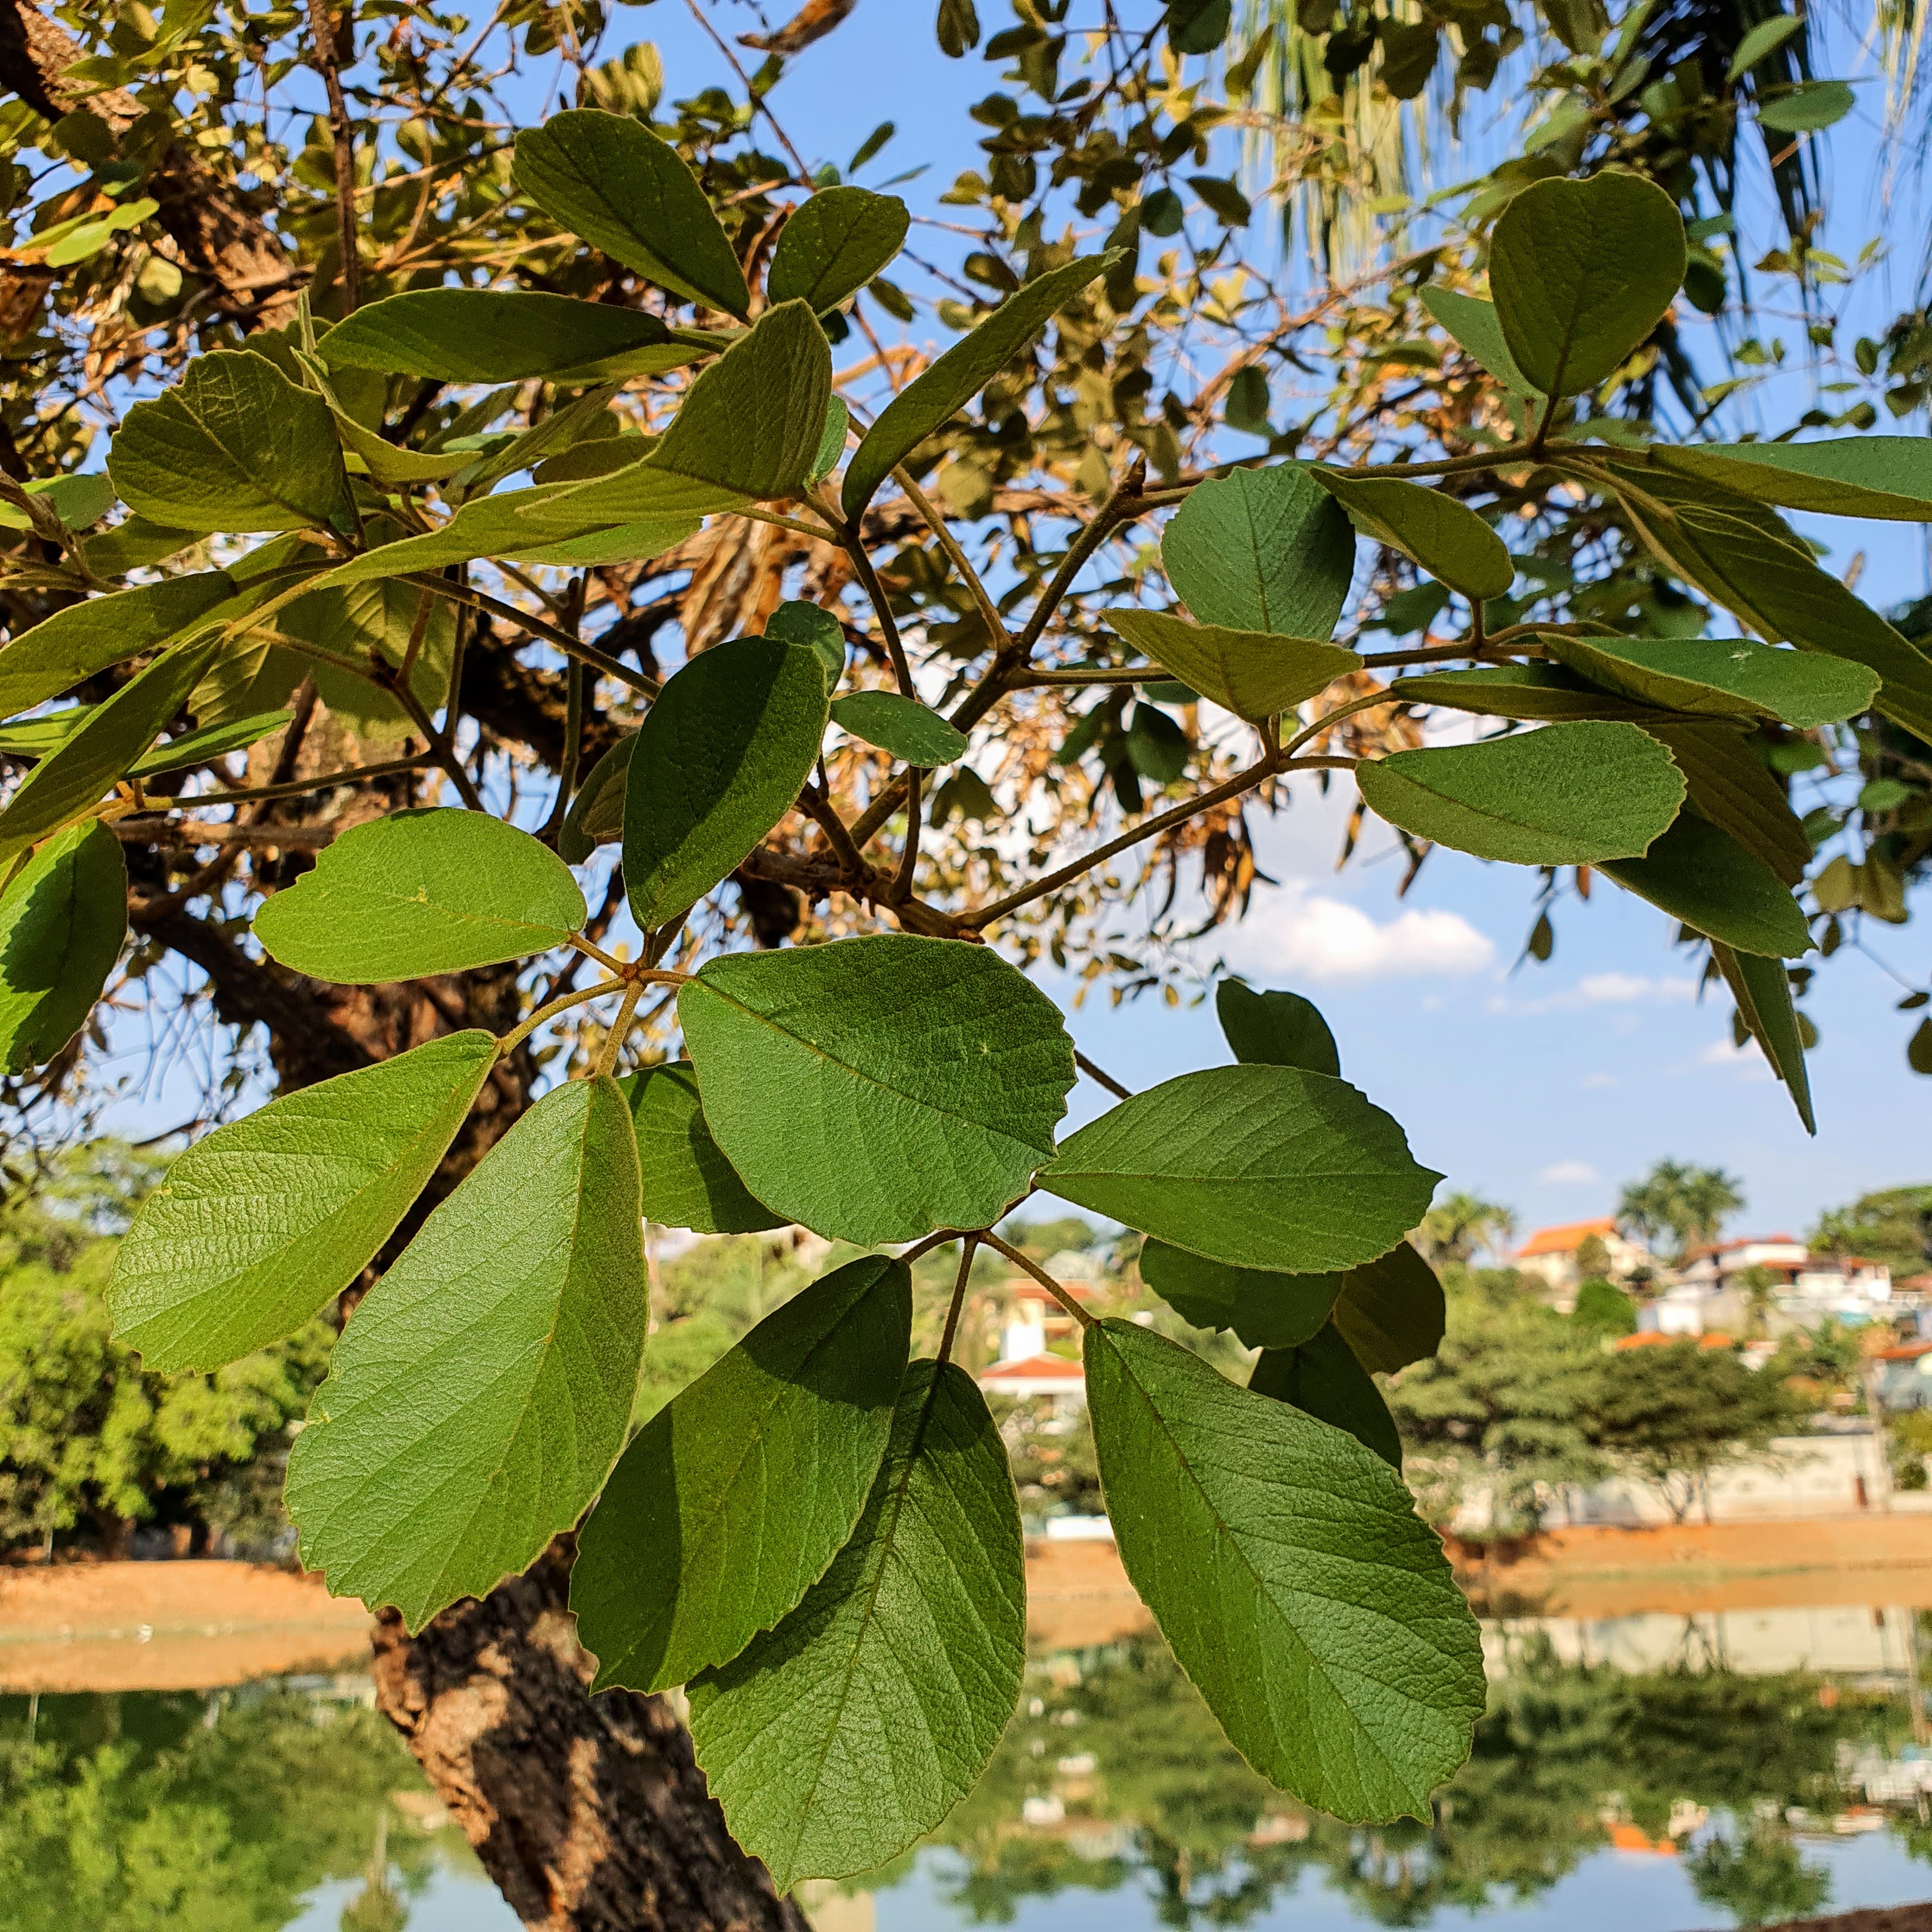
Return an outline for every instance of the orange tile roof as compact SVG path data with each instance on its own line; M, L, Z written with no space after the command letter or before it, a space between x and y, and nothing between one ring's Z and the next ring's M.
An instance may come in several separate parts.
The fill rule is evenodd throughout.
M1570 1254L1593 1236L1600 1238L1615 1231L1614 1217L1606 1216L1582 1222L1551 1226L1534 1231L1516 1252L1518 1258L1550 1254Z
M1646 1330L1618 1338L1611 1346L1618 1350L1640 1347L1664 1346L1694 1340L1702 1348L1730 1348L1738 1346L1734 1338L1723 1331L1712 1331L1698 1336Z
M978 1378L982 1385L1018 1379L1061 1379L1074 1384L1084 1381L1082 1365L1056 1355L1040 1354L1017 1360L999 1363L982 1371Z

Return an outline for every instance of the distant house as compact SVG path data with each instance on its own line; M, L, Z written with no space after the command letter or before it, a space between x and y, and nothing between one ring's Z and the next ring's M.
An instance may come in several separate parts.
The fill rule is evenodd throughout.
M1879 1400L1884 1408L1892 1412L1932 1408L1932 1340L1918 1340L1880 1349L1871 1358Z
M1827 1318L1856 1326L1888 1310L1893 1291L1888 1266L1858 1257L1814 1256L1803 1242L1783 1234L1742 1238L1694 1250L1671 1282L1639 1314L1640 1328L1666 1334L1702 1334L1713 1329L1739 1330L1762 1311L1774 1332L1792 1328L1814 1330Z
M1519 1271L1540 1280L1556 1306L1566 1313L1574 1307L1576 1290L1585 1273L1580 1256L1593 1244L1602 1251L1607 1279L1624 1282L1650 1268L1652 1261L1647 1250L1621 1233L1613 1218L1606 1216L1536 1229L1514 1252L1511 1263Z
M1052 1397L1058 1411L1078 1407L1084 1400L1084 1372L1079 1361L1050 1352L1050 1343L1075 1341L1076 1324L1031 1276L1018 1274L1007 1282L1004 1291L1009 1306L999 1359L977 1377L981 1388L988 1395ZM1054 1256L1046 1265L1072 1298L1084 1305L1095 1300L1100 1292L1097 1282L1073 1277L1084 1257L1066 1254Z
M1004 1360L982 1371L977 1379L984 1393L1016 1397L1041 1396L1053 1398L1056 1410L1076 1409L1084 1404L1085 1395L1084 1370L1080 1363L1060 1356L1043 1352L1016 1360Z

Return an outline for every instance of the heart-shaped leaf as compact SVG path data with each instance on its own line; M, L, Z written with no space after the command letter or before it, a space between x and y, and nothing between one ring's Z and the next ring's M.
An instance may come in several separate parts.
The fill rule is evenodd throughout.
M790 1612L851 1538L886 1453L895 1405L907 1366L911 1316L910 1270L887 1257L864 1257L828 1274L770 1316L644 1426L626 1450L581 1535L569 1592L581 1640L599 1660L594 1690L618 1684L646 1693L686 1684L707 1667L726 1664Z
M298 1090L192 1144L145 1201L118 1249L108 1298L119 1340L142 1352L146 1366L160 1372L214 1369L292 1332L357 1278L432 1177L498 1057L495 1037L475 1028L431 1041L391 1060Z
M1361 659L1352 651L1310 638L1192 623L1174 614L1121 610L1108 613L1108 624L1129 642L1190 687L1240 716L1256 720L1289 710L1360 666Z
M255 918L256 935L276 960L312 977L346 984L377 984L458 971L542 952L566 944L588 916L582 892L566 865L529 834L482 812L440 808L400 812L353 827L322 850L314 868L262 904Z

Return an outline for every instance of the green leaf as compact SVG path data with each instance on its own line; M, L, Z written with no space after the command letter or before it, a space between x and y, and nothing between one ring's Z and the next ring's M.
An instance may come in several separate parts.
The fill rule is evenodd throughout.
M1853 91L1846 83L1834 79L1800 82L1768 98L1760 96L1756 115L1762 126L1781 134L1796 134L1821 130L1838 123L1852 112L1856 103Z
M1167 10L1168 41L1176 55L1211 53L1222 44L1232 29L1232 0L1171 0Z
M851 422L849 408L842 398L835 394L830 401L824 430L808 472L808 482L814 486L824 480L836 470L844 454Z
M1801 729L1843 721L1868 710L1880 680L1868 668L1844 661L1779 649L1744 638L1650 640L1622 638L1576 638L1552 634L1543 640L1556 659L1599 686L1658 708L1698 715L1775 718Z
M1667 309L1682 281L1688 256L1682 219L1672 197L1642 176L1605 171L1582 182L1552 178L1536 182L1514 196L1496 223L1490 250L1490 284L1501 329L1515 362L1530 383L1547 394L1569 395L1594 388L1609 378L1645 339Z
M597 760L573 798L559 832L558 854L572 866L584 863L598 844L621 838L628 766L638 735L632 731L620 738Z
M128 772L130 777L146 777L198 767L235 750L250 746L287 727L291 719L287 710L279 710L187 731L159 745L136 760Z
M1232 1384L1200 1359L1156 1334L1111 1318L1086 1330L1087 1382L1102 1486L1124 1568L1181 1664L1236 1747L1262 1776L1333 1816L1359 1822L1428 1815L1429 1796L1462 1762L1486 1700L1480 1636L1435 1533L1420 1520L1398 1474L1352 1438L1281 1402Z
M76 729L23 779L0 817L0 869L10 866L20 854L80 817L101 800L178 713L193 689L224 645L220 632L210 631L166 650L106 701L92 709Z
M1175 592L1202 625L1324 640L1331 638L1346 603L1354 567L1354 537L1345 512L1304 465L1285 464L1264 469L1242 470L1197 485L1166 526L1161 541L1163 567Z
M1507 548L1485 519L1444 490L1397 479L1352 477L1345 473L1317 466L1314 476L1340 502L1358 530L1407 556L1420 568L1473 602L1504 596L1514 581L1515 565Z
M1330 1322L1307 1342L1292 1347L1270 1347L1260 1357L1251 1374L1248 1387L1257 1394L1287 1403L1321 1421L1344 1431L1398 1472L1402 1466L1400 1436L1382 1393L1336 1327Z
M260 906L254 923L256 937L273 958L298 973L342 984L381 984L466 970L542 952L566 944L588 916L584 898L567 865L529 834L484 813L454 808L403 811L352 827L322 850L313 869Z
M866 284L893 260L904 242L910 217L902 200L848 185L823 190L804 202L786 221L774 250L767 278L767 297L774 302L801 298L816 313L826 312Z
M118 959L127 929L127 874L118 839L106 826L91 820L46 841L0 892L0 1073L14 1077L54 1058L84 1024Z
M772 952L712 958L680 994L679 1010L713 1136L748 1186L774 1210L826 1236L866 1246L915 1239L935 1228L985 1227L998 1218L1048 1156L1075 1075L1072 1047L1052 1003L1011 965L987 949L904 934L879 934Z
M1817 1130L1803 1047L1791 992L1789 974L1782 960L1739 952L1714 941L1712 954L1736 1000L1738 1012L1781 1082L1786 1086L1806 1132L1815 1138Z
M1932 440L1914 436L1860 436L1807 443L1768 442L1727 445L1653 446L1648 454L1652 464L1696 478L1705 478L1744 497L1814 513L1898 520L1932 521Z
M196 541L194 533L165 527L142 517L130 515L112 526L82 540L79 547L88 568L100 579L119 578L139 568L147 568L175 556Z
M718 644L691 659L664 686L646 717L626 776L623 868L631 908L640 926L648 932L678 917L726 877L790 808L818 758L828 714L823 667L813 652L758 636Z
M1414 1163L1399 1124L1347 1083L1324 1075L1275 1066L1236 1066L1186 1073L1132 1096L1067 1138L1039 1179L1042 1189L1204 1257L1240 1267L1306 1274L1352 1267L1384 1252L1419 1221L1440 1176Z
M599 1661L593 1690L619 1684L644 1693L686 1684L708 1667L727 1664L794 1610L853 1536L883 1462L908 1362L911 1320L911 1271L890 1257L864 1257L826 1275L767 1317L644 1427L625 1453L581 1534L569 1593L581 1640Z
M384 488L398 488L448 479L474 460L466 452L434 453L401 448L356 422L339 406L332 406L332 416L351 473L366 476Z
M1216 989L1216 1012L1224 1035L1237 1060L1244 1064L1285 1066L1339 1077L1339 1054L1333 1034L1317 1007L1303 997L1288 991L1256 991L1239 979L1222 979Z
M1688 802L1696 811L1769 866L1786 886L1796 887L1808 869L1813 854L1811 844L1780 783L1757 756L1750 739L1726 724L1686 723L1653 716L1644 718L1642 728L1665 746L1685 776Z
M939 430L1044 328L1052 317L1118 259L1118 251L1069 262L1024 285L892 400L864 438L848 465L842 489L842 505L848 520L856 520L892 470L928 438Z
M1388 1252L1346 1274L1330 1318L1358 1358L1368 1370L1387 1374L1436 1354L1446 1328L1446 1302L1441 1282L1417 1250L1405 1240Z
M583 370L614 358L629 360L646 351L636 373L653 373L691 358L692 350L671 344L662 319L638 310L553 294L431 288L407 292L362 307L330 330L319 346L326 363L452 382L506 383Z
M329 405L319 394L298 388L265 357L248 352L218 351L192 360L181 380L158 398L131 406L109 449L108 470L117 492L133 510L160 524L200 534L266 532L353 525L349 489Z
M1474 745L1406 752L1358 765L1355 775L1364 800L1379 816L1414 836L1486 858L1530 866L1592 863L1642 854L1676 818L1686 793L1684 778L1663 746L1634 726L1618 722L1559 724Z
M1432 316L1472 358L1516 395L1540 411L1546 399L1518 365L1509 348L1492 302L1436 286L1423 290L1420 301Z
M682 1060L642 1070L619 1082L629 1104L638 1148L646 1218L667 1226L708 1234L755 1232L787 1225L752 1196L710 1132L692 1064Z
M1021 1526L1005 1449L977 1388L958 1366L918 1362L905 1375L884 1460L853 1537L795 1611L732 1661L688 1686L695 1755L735 1838L766 1864L779 1892L808 1876L844 1877L877 1868L939 1823L979 1780L1013 1713L1024 1669L1025 1584Z
M1738 951L1768 957L1800 957L1810 949L1811 940L1803 911L1768 864L1696 814L1687 811L1642 858L1609 862L1601 868L1615 882L1696 930Z
M793 599L780 604L766 622L765 635L810 648L818 654L825 667L828 689L835 688L844 674L847 647L842 628L836 614L816 604Z
M1284 1348L1310 1340L1326 1324L1342 1280L1335 1273L1298 1274L1229 1267L1150 1238L1143 1244L1138 1262L1143 1281L1195 1328L1232 1330L1249 1348Z
M1195 690L1240 716L1256 720L1289 710L1361 665L1358 655L1344 648L1305 638L1192 623L1174 614L1122 609L1106 613L1108 625L1135 647Z
M0 716L9 716L40 704L112 664L159 646L196 622L236 592L234 581L224 572L211 572L169 579L72 604L22 632L0 653Z
M830 718L849 734L912 765L929 770L950 764L964 755L970 745L968 737L937 712L917 701L884 690L868 690L837 700L831 705Z
M199 1140L170 1166L166 1179L146 1199L117 1252L108 1298L118 1340L142 1352L146 1368L160 1372L214 1369L292 1332L356 1279L390 1236L436 1171L497 1058L497 1041L488 1032L472 1028L431 1041L385 1062L300 1089Z
M1791 38L1803 31L1805 23L1802 15L1780 14L1758 22L1741 38L1726 70L1726 81L1732 85Z
M628 1109L613 1080L569 1080L538 1100L426 1222L403 1254L364 1298L340 1337L290 1459L286 1496L304 1568L324 1570L332 1592L396 1607L412 1633L446 1605L521 1570L578 1516L604 1483L624 1442L644 1351L647 1316L638 1166Z
M682 296L742 319L750 310L749 293L736 255L699 182L678 152L636 119L594 110L573 110L554 116L538 128L524 129L516 138L513 179L544 212L586 242L651 282Z
M1445 706L1478 715L1540 722L1590 720L1648 721L1656 715L1650 708L1608 694L1556 665L1537 663L1484 665L1465 671L1433 673L1397 678L1390 685L1391 692L1414 704Z
M692 383L670 427L644 460L611 475L528 500L520 514L532 530L559 532L713 512L740 507L743 498L766 499L799 494L810 475L824 439L831 392L830 346L806 304L794 302L775 306Z

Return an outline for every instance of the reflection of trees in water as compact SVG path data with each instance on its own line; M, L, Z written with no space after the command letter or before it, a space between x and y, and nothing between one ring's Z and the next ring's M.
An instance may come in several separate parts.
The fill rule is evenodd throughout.
M1637 1676L1558 1662L1544 1646L1526 1646L1492 1695L1468 1765L1438 1799L1433 1822L1354 1829L1305 1812L1258 1779L1228 1745L1162 1646L1142 1641L1041 1666L984 1781L941 1834L961 1862L940 1880L950 1903L974 1922L1010 1922L1022 1900L1078 1887L1108 1892L1130 1884L1149 1896L1159 1922L1177 1927L1245 1924L1314 1869L1376 1924L1423 1927L1445 1905L1468 1908L1543 1893L1604 1843L1612 1822L1662 1839L1680 1800L1744 1821L1725 1839L1704 1842L1686 1862L1699 1896L1751 1923L1814 1911L1826 1902L1825 1874L1804 1862L1781 1822L1786 1806L1834 1808L1840 1742L1902 1737L1905 1719L1888 1698L1844 1690L1808 1673L1754 1676L1683 1670Z
M280 1690L212 1700L188 1693L41 1698L29 1742L26 1699L0 1697L0 1896L6 1898L9 1932L73 1932L75 1927L194 1925L198 1932L274 1932L298 1915L300 1896L326 1880L364 1877L364 1892L345 1920L358 1932L388 1932L407 1918L400 1900L418 1892L439 1864L468 1851L448 1830L430 1840L412 1830L386 1834L382 1820L393 1792L424 1789L419 1774L382 1719L361 1706L332 1706ZM386 1840L384 1879L371 1883L372 1846Z

